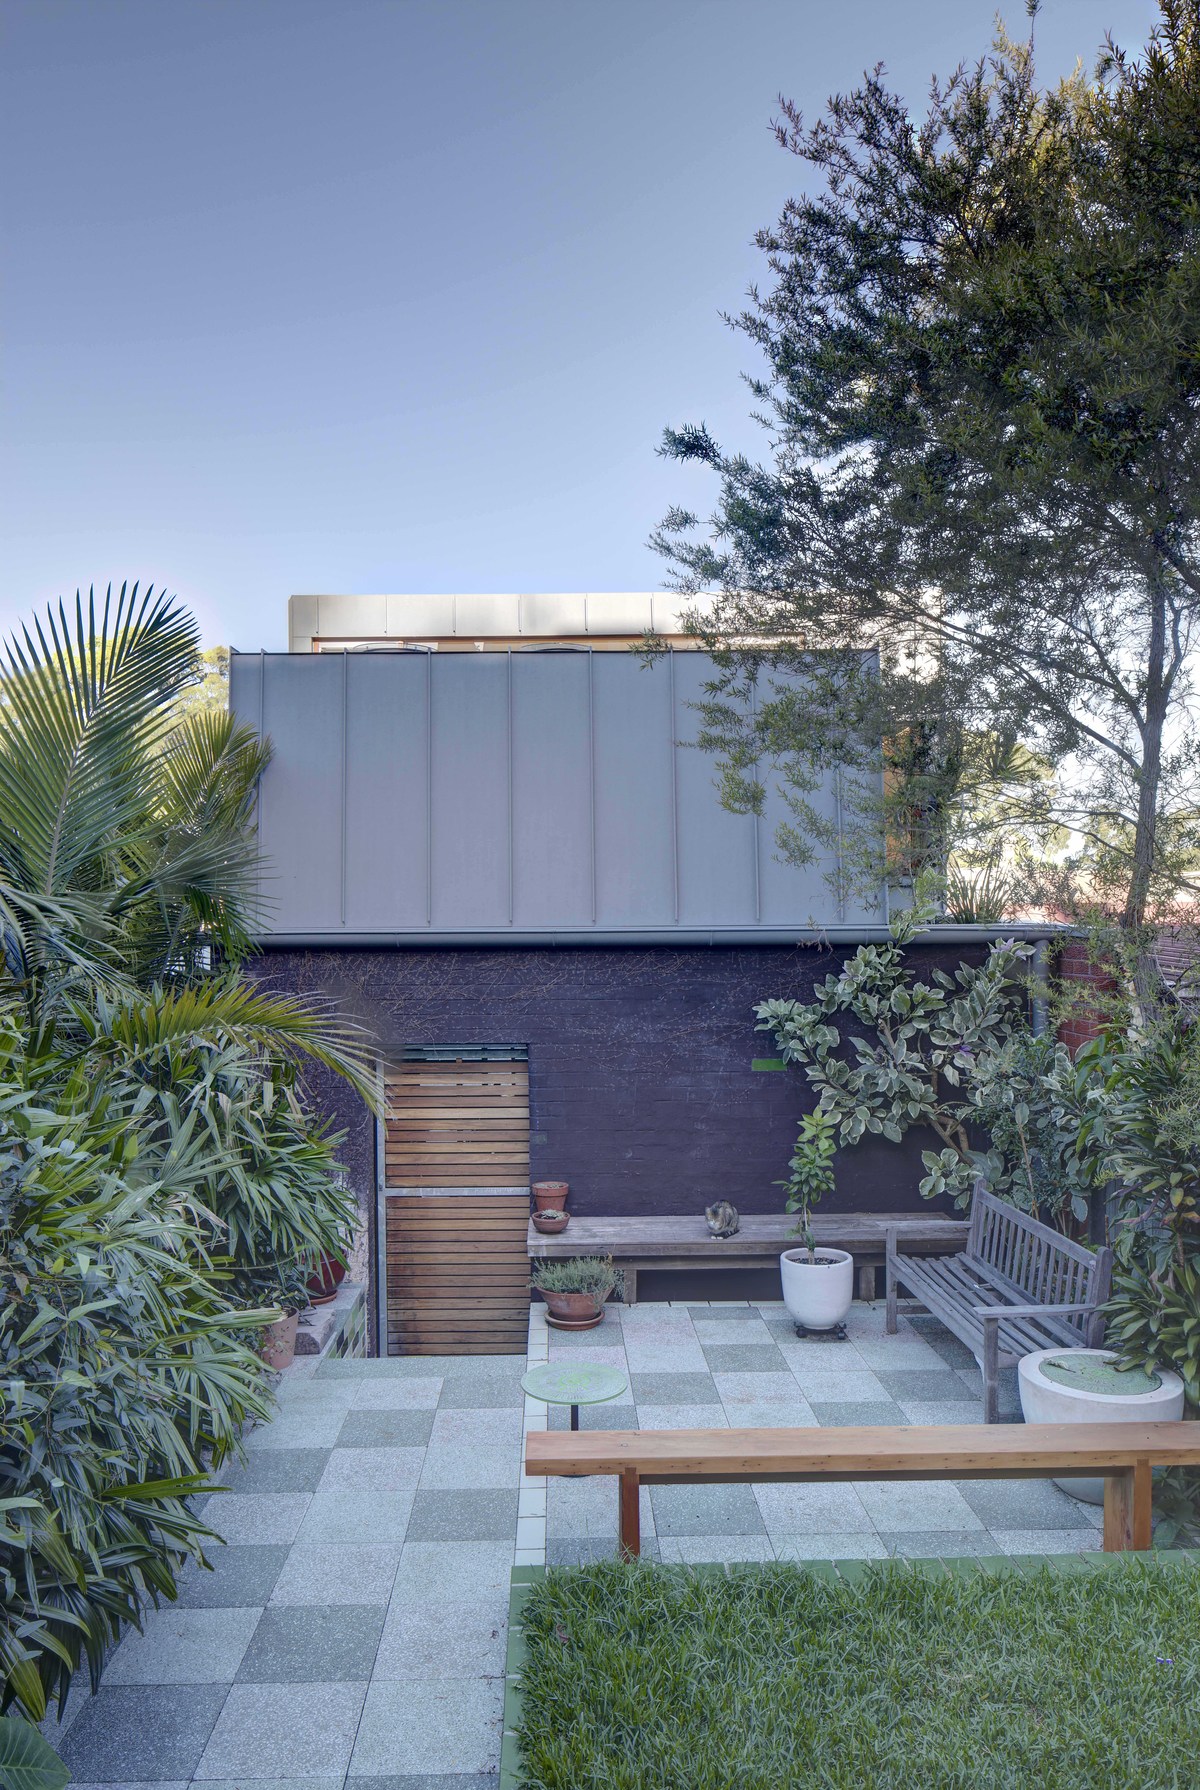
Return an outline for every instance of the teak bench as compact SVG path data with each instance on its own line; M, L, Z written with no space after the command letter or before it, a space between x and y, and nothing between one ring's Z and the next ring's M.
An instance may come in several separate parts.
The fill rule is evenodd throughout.
M609 1255L624 1274L624 1304L636 1304L639 1270L703 1270L762 1267L775 1262L782 1251L798 1245L795 1218L782 1214L742 1215L739 1230L729 1239L714 1239L701 1215L573 1216L564 1232L544 1236L529 1223L528 1254L533 1261L587 1255ZM844 1249L854 1256L859 1298L869 1300L875 1297L876 1270L884 1265L888 1234L893 1234L907 1253L918 1257L962 1250L968 1235L967 1221L931 1214L818 1214L812 1221L817 1244Z
M651 1431L529 1432L526 1445L526 1471L529 1475L616 1476L619 1480L620 1548L627 1559L640 1553L639 1486L645 1484L1024 1478L1086 1473L1104 1476L1103 1550L1148 1549L1151 1544L1151 1467L1200 1464L1200 1422L1163 1422L1142 1424L1013 1425L989 1431L975 1425Z
M986 1423L994 1424L998 1417L999 1369L1015 1366L1024 1355L1057 1345L1097 1347L1103 1339L1102 1306L1110 1294L1113 1258L1111 1249L1088 1250L977 1186L972 1201L969 1231L962 1252L932 1259L907 1252L899 1229L889 1228L886 1240L887 1303L886 1326L890 1334L897 1330L897 1294L901 1284L973 1352L983 1371Z

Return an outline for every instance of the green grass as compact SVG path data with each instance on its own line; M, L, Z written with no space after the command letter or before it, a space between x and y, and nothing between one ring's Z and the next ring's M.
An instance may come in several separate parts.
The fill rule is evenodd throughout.
M517 1725L525 1790L853 1790L1194 1790L1200 1775L1200 1564L1122 1561L1098 1570L946 1573L935 1562L864 1567L843 1579L831 1572L780 1565L691 1570L614 1563L548 1573L527 1595Z

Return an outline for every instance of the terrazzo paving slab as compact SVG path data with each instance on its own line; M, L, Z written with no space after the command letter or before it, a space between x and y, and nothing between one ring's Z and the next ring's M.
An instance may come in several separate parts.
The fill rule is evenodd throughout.
M373 1683L367 1696L350 1763L350 1784L362 1774L421 1773L459 1774L485 1771L497 1755L502 1722L503 1678L460 1677L449 1679L414 1678Z
M199 1781L257 1776L267 1763L272 1772L282 1777L335 1775L347 1769L357 1734L367 1687L365 1682L307 1682L299 1683L234 1684L229 1690L194 1777Z

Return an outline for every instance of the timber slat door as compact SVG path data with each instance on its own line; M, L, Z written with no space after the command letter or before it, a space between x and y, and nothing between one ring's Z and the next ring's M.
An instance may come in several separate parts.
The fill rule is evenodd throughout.
M528 1064L524 1061L409 1061L387 1067L384 1078L388 1113L384 1128L386 1233L387 1342L388 1354L523 1353L526 1346L529 1302L527 1248L529 1161Z

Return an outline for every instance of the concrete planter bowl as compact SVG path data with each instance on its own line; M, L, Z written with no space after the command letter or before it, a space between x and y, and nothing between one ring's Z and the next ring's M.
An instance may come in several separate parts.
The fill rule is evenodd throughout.
M807 1249L799 1248L786 1251L780 1257L783 1298L789 1313L799 1329L821 1332L836 1330L844 1321L853 1299L853 1258L849 1253L829 1247L818 1247L811 1258Z
M1179 1421L1184 1411L1184 1385L1179 1376L1167 1369L1117 1371L1117 1355L1110 1350L1060 1347L1034 1352L1022 1358L1017 1367L1022 1413L1028 1423ZM1103 1479L1072 1475L1056 1481L1060 1488L1078 1500L1097 1505L1103 1504Z

